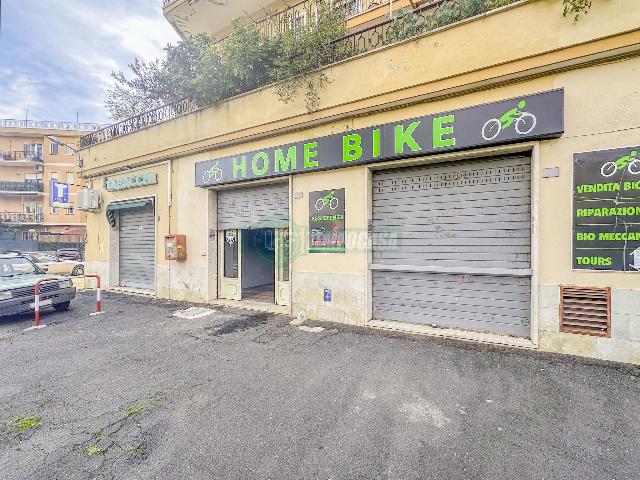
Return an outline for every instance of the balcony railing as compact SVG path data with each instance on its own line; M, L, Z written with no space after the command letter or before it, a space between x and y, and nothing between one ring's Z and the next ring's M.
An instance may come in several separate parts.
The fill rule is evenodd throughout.
M10 119L0 119L0 128L16 128L39 129L45 129L89 132L98 130L108 124L85 123L69 122L47 121L22 120Z
M163 0L163 8L166 8L174 3L179 0Z
M136 116L127 119L92 133L85 135L80 138L80 148L86 148L96 144L149 127L192 112L199 108L197 104L190 100L185 99L168 105L165 105Z
M36 153L20 151L9 151L7 152L0 152L0 161L23 161L42 162L43 160L42 153Z
M27 181L22 182L6 181L0 181L0 192L44 192L44 186L42 182L36 181Z
M0 221L3 221L11 223L39 223L43 222L44 217L42 213L13 212L8 212L0 212Z

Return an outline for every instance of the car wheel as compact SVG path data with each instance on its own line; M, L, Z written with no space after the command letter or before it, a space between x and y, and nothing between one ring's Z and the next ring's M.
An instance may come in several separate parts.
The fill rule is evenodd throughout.
M70 301L66 301L66 302L59 303L54 305L55 310L59 312L68 310L69 307L71 302Z
M84 275L84 267L80 265L74 267L71 273L71 275L76 276Z

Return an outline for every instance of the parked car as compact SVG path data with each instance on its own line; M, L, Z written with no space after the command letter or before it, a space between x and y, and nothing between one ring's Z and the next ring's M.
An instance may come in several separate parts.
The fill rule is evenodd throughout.
M73 248L65 248L56 250L55 256L67 260L82 261L83 257L81 252L77 249Z
M32 262L29 257L19 252L0 252L0 316L22 313L34 310L35 292L35 285L38 280L45 279L52 279L41 283L40 307L50 306L59 311L68 310L71 300L76 296L76 290L70 277L49 274Z
M24 255L28 256L30 260L34 262L46 272L54 274L69 275L75 276L84 275L84 264L79 261L69 260L52 255L39 252L24 252Z

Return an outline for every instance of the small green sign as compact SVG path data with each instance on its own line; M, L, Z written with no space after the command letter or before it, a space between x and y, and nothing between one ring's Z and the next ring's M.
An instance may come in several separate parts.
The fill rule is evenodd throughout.
M345 253L345 188L336 189L312 192L309 195L309 253Z
M107 191L115 191L157 184L157 175L154 171L153 173L147 173L112 179L105 178L105 187Z

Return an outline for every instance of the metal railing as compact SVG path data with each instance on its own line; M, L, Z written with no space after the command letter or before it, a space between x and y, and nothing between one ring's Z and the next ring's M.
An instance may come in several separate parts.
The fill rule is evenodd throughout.
M39 223L43 222L44 217L42 213L16 212L8 212L0 212L0 221L5 221L11 223Z
M436 0L415 9L405 12L366 28L351 33L333 42L341 45L344 51L349 52L349 56L354 56L413 37L442 26L454 23L464 18L462 12L456 12L459 6L460 0ZM519 0L513 0L514 3Z
M38 153L19 151L8 151L6 152L0 152L0 161L23 161L42 162L43 158L42 153Z
M80 138L80 148L86 148L96 144L152 126L195 111L200 107L194 102L188 99L184 99L177 102L159 107L149 111L129 118L92 133L85 135Z
M30 181L28 180L23 182L7 181L0 181L0 191L5 192L44 192L44 186L42 182L36 181Z
M163 8L166 8L174 3L178 1L179 0L163 0Z
M48 121L22 120L10 119L0 119L0 128L17 128L40 129L65 130L70 131L94 131L104 127L107 124L85 123L70 122Z

